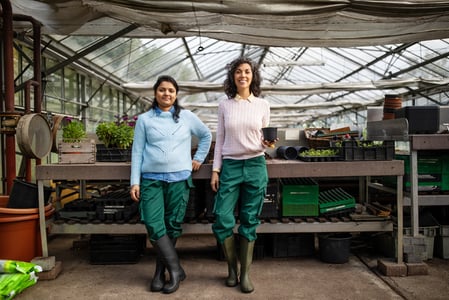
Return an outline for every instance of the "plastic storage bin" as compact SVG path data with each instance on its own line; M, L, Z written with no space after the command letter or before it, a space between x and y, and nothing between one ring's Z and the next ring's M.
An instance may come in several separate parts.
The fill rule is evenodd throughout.
M109 235L97 234L91 236L90 245L90 264L133 264L139 261L145 249L146 243L146 235L142 234L130 235Z
M449 190L449 154L435 154L431 153L429 154L419 154L417 159L418 175L418 187L421 191L426 188L437 188L443 191ZM404 161L404 169L405 173L404 178L404 186L408 191L411 185L410 180L410 155L396 155L396 159Z
M426 251L423 254L422 259L424 260L428 260L433 258L435 239L438 230L438 226L430 226L426 227L419 227L419 234L423 235L425 238ZM406 227L408 228L404 228L404 235L407 236L411 236L411 228Z
M436 133L439 129L440 125L439 116L440 118L439 106L410 106L404 107L395 111L395 118L406 118L408 121L408 134L429 134Z
M449 225L440 225L439 232L437 236L435 238L435 243L434 254L438 257L445 259L449 259Z
M315 180L308 178L286 178L281 180L282 216L318 216L319 212L319 206L318 202L319 194L319 188L317 183Z

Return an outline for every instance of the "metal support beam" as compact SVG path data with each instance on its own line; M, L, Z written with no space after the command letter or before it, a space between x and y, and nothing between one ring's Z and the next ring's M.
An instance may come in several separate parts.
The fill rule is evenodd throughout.
M125 35L130 32L139 27L140 26L134 23L129 26L114 34L96 43L80 52L69 58L63 62L56 65L48 69L44 72L45 76L49 76L49 75L66 66L74 62L92 52L102 47L112 41L120 37Z

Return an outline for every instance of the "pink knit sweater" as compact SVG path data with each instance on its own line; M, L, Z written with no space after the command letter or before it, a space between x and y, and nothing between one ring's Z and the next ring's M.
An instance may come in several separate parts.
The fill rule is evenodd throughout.
M218 119L214 157L213 169L221 169L222 163L222 159L233 159L240 160L247 159L263 155L265 147L262 143L262 132L261 128L268 126L270 117L270 110L269 103L265 100L251 95L247 100L241 99L224 99L219 103L218 112Z

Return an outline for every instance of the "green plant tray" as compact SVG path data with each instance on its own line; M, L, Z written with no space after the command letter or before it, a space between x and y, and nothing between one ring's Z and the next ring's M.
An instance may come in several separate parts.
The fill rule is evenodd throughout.
M337 161L341 159L340 156L300 156L299 159L303 161L310 162L322 162Z
M383 141L382 145L380 146L365 147L361 146L355 141L343 141L341 149L341 159L346 161L363 160L393 160L395 152L395 145L394 141ZM372 143L372 141L359 141L360 145L368 144Z
M130 162L131 158L132 150L130 149L108 148L97 145L96 156L96 161L107 162Z
M333 189L319 193L319 211L321 214L355 207L355 198L342 189L340 188Z

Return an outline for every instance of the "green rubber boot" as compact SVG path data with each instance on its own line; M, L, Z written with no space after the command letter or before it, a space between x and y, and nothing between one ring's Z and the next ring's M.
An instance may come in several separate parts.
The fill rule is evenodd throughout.
M240 283L241 291L244 293L249 293L253 292L254 288L249 276L249 272L253 257L253 253L255 241L249 242L246 238L240 237L240 256L241 268Z
M228 277L227 277L225 282L227 287L233 287L237 285L238 283L238 267L236 251L234 235L231 235L231 236L225 239L222 245L222 247L228 266Z

